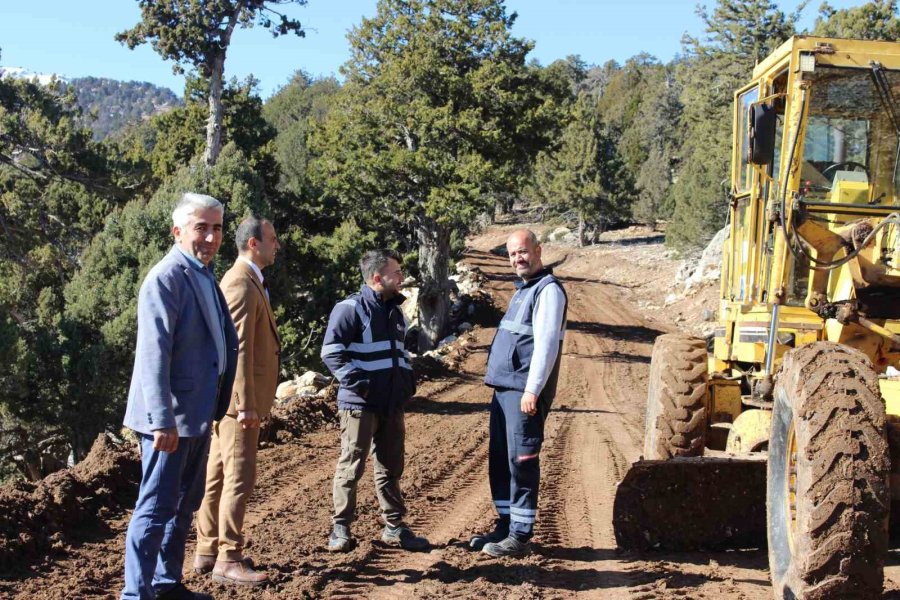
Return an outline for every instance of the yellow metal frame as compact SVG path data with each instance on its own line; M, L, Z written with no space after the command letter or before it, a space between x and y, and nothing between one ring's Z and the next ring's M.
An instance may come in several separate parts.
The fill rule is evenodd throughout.
M798 203L793 202L802 185L801 166L807 125L801 100L805 98L808 107L810 83L799 67L801 55L813 55L816 66L868 69L875 60L887 70L900 70L900 43L834 39L795 35L755 67L751 82L734 93L733 134L729 235L724 247L718 323L710 363L711 382L720 382L710 390L710 414L731 414L734 421L750 405L735 404L735 380L764 378L770 328L775 304L780 305L772 372L776 372L784 353L796 347L825 339L855 347L867 354L881 374L890 366L900 369L900 348L889 336L900 332L900 321L879 320L867 326L822 318L810 308L814 292L821 289L830 302L853 299L856 289L875 281L900 288L900 242L891 268L884 268L873 244L844 266L823 275L810 271L806 305L787 305L788 285L795 264L781 229L771 217L780 206L785 176L789 198L786 219L792 219ZM839 181L829 201L803 207L814 218L803 224L802 239L813 239L816 257L831 244L840 259L844 251L840 238L850 221L866 219L874 226L900 206L867 205L875 182ZM742 162L742 143L745 137L742 98L750 91L757 90L756 103L777 100L783 116L779 161L773 180L768 168ZM888 414L900 416L900 381L881 379L881 389ZM791 165L787 164L794 134L798 136L798 154ZM899 227L888 227L880 235L897 241Z

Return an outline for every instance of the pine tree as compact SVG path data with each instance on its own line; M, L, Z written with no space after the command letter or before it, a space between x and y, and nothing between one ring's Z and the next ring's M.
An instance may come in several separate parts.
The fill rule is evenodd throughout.
M224 73L226 56L235 27L248 28L255 24L270 30L275 37L292 33L302 37L304 33L299 22L275 10L277 6L290 4L305 5L307 0L216 0L200 2L193 0L174 0L163 2L152 0L138 0L143 20L132 28L116 35L115 39L132 49L149 41L155 51L166 60L174 61L173 71L178 74L184 72L185 66L189 66L201 80L207 84L208 113L204 157L204 164L209 168L215 164L222 147Z
M595 242L598 235L608 224L618 222L628 217L635 194L633 181L627 168L618 151L615 141L608 133L598 113L598 101L592 96L581 92L572 108L569 122L563 131L558 147L553 151L544 153L539 157L536 169L536 188L539 195L559 212L572 211L578 222L578 238L581 245Z
M63 291L79 267L79 257L108 212L125 202L125 195L118 183L128 184L126 173L116 173L120 161L93 140L91 131L85 127L72 90L57 84L47 87L28 81L0 78L0 238L0 359L0 480L14 467L30 478L46 476L46 469L63 467L70 446L77 457L88 450L74 422L79 413L91 408L77 405L68 393L76 383L69 380ZM47 451L61 444L62 448L56 455Z
M464 234L478 215L490 208L496 195L516 188L522 168L543 144L551 99L542 97L536 70L526 68L525 58L532 45L510 34L516 14L508 15L500 0L380 0L376 16L365 20L349 34L352 56L342 69L347 79L324 126L313 138L327 190L357 214L394 224L400 237L409 232L417 248L421 285L419 298L420 348L430 349L444 333L449 319L449 291L447 286L451 230Z
M830 37L857 39L895 41L900 39L900 19L898 19L898 8L896 0L873 0L858 6L839 10L835 9L826 2L819 7L819 16L814 25L813 31L814 35Z
M727 182L731 143L732 100L734 91L748 80L755 64L793 34L801 6L793 13L786 15L770 0L719 0L711 14L702 7L697 11L705 25L706 37L702 39L685 36L683 42L685 56L678 68L678 78L682 88L681 102L682 106L683 143L680 149L681 163L673 189L674 209L672 222L667 231L667 243L679 248L702 245L724 224L727 202L723 183Z

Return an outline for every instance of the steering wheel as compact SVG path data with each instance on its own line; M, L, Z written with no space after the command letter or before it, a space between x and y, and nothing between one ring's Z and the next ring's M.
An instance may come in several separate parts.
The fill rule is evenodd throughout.
M869 179L869 172L867 168L864 164L854 161L843 161L831 165L822 171L820 173L831 181L832 181L838 170L842 170L841 167L850 167L854 169L863 171L866 175L867 179Z

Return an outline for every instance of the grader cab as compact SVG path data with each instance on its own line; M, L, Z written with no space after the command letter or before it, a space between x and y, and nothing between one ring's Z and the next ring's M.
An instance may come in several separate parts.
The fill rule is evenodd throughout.
M622 548L696 548L768 546L772 584L777 598L880 598L890 527L892 497L900 500L900 427L900 320L900 62L900 44L797 36L785 43L755 68L751 82L735 93L729 231L723 254L720 303L713 341L672 333L656 339L651 361L643 457L618 485L613 527Z

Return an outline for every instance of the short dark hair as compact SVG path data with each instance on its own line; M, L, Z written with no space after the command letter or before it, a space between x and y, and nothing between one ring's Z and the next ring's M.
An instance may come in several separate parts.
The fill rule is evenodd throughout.
M238 226L235 233L235 242L239 252L243 252L247 250L249 246L249 241L252 237L262 242L262 227L264 223L269 222L265 219L252 215L242 220Z
M402 258L399 253L393 249L381 248L382 249L370 250L364 253L359 263L362 276L365 282L370 282L376 272L379 272L387 263L391 258L400 263Z

